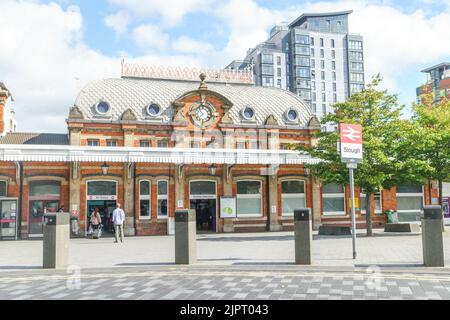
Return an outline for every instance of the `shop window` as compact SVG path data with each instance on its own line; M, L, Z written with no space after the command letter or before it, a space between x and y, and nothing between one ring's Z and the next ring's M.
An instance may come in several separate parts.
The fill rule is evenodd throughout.
M237 184L237 196L236 194L237 202L237 213L238 217L247 217L262 216L262 190L260 181L238 181Z
M0 181L0 197L6 197L7 195L7 185L6 181Z
M140 182L139 192L140 206L140 218L143 219L147 219L151 217L151 187L150 189L151 184L150 181L144 180Z
M30 197L43 196L55 196L59 197L60 195L60 182L54 181L34 181L30 183L30 188L29 195Z
M293 216L295 209L306 208L305 187L304 181L300 180L289 180L287 181L282 181L281 185L282 193L281 200L282 198L282 216Z
M374 198L374 204L375 214L381 214L382 212L382 203L381 192L375 192L373 196ZM361 214L365 214L366 212L365 200L366 194L363 192L360 193L359 205L361 212Z
M335 183L331 183L323 186L322 196L323 206L323 215L346 215L345 208L345 197L344 186Z
M158 218L167 218L168 212L168 181L166 180L159 180L157 183L157 202L158 200L157 207L157 212Z
M398 218L400 222L409 222L420 221L420 217L423 206L423 190L421 185L404 185L400 186L397 186L397 195L396 193L397 201L397 206Z

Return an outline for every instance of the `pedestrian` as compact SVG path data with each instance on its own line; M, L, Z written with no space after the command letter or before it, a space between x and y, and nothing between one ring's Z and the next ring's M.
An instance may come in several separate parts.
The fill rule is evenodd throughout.
M90 223L94 232L99 229L100 226L102 221L101 218L101 214L100 216L99 209L97 208L95 208L91 214L90 221Z
M118 243L118 234L120 231L120 239L122 243L123 241L123 225L125 218L125 214L121 207L120 203L117 203L117 207L116 208L113 212L113 220L115 232L115 243Z
M65 209L63 203L58 211L59 212L65 212Z

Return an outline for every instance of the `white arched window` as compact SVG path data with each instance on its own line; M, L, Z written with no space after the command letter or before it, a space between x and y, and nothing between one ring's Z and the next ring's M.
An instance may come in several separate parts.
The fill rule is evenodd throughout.
M237 181L237 192L236 196L237 202L237 217L262 217L262 185L261 181L251 180L246 180L244 181Z
M281 195L282 203L282 216L292 216L295 209L305 208L306 206L305 188L305 184L303 180L286 180L281 182L282 196Z
M157 212L158 218L167 218L168 214L168 199L169 185L169 181L167 180L158 180L157 185Z

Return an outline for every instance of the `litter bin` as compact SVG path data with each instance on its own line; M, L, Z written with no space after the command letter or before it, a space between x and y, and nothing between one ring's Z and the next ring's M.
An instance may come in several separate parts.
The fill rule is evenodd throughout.
M74 237L79 237L79 230L80 232L78 217L74 216L73 215L70 219L71 229L71 235Z
M54 268L58 269L67 267L68 265L70 233L70 213L57 212L59 213L50 213L43 216L44 220L43 233L44 236L43 241L43 268Z
M399 222L397 221L395 212L392 210L390 209L386 211L385 214L387 217L387 222L390 223L395 223Z

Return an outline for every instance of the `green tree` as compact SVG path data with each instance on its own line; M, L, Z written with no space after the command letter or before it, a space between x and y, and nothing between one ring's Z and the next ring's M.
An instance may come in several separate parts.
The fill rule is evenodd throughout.
M444 98L436 104L432 104L432 96L424 96L420 104L414 104L412 120L415 129L411 131L407 143L413 146L411 150L417 158L427 164L422 172L423 179L433 180L437 180L439 185L439 204L442 204L442 182L450 180L450 101Z
M404 157L400 160L401 148L405 147L405 132L414 129L409 121L400 119L403 106L399 106L397 96L389 94L385 91L379 89L379 85L382 80L378 74L363 92L353 94L346 102L334 104L334 112L323 117L322 124L331 123L337 124L342 123L360 124L363 128L363 160L354 172L355 184L363 189L366 195L365 204L366 209L367 235L372 236L372 222L370 200L375 192L406 182L415 182L421 180L417 170L423 167L423 163L411 157ZM339 132L320 132L315 135L318 139L316 146L297 146L297 149L308 152L312 156L325 160L320 163L307 166L313 174L320 178L324 183L334 182L346 185L349 181L349 174L345 164L341 162L337 146L339 139Z

